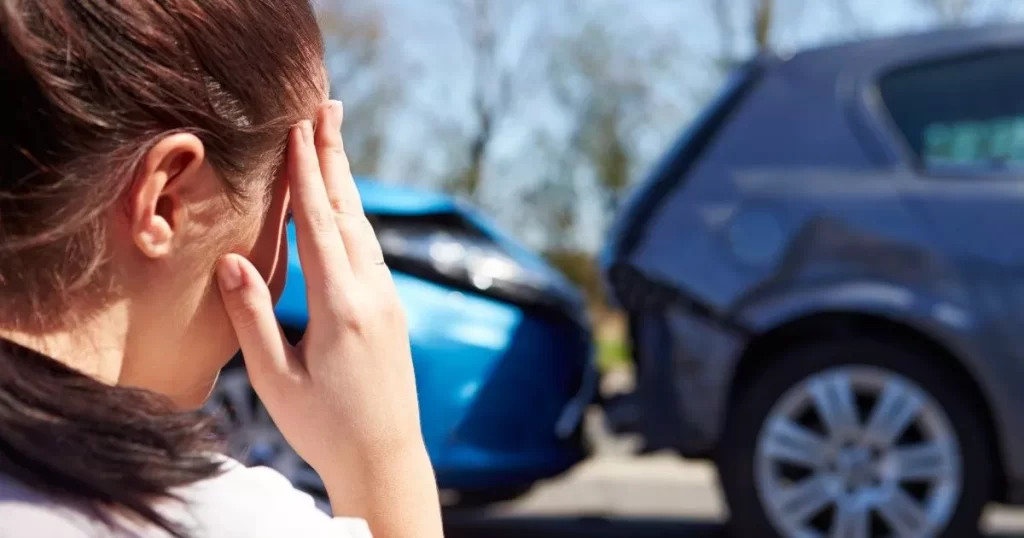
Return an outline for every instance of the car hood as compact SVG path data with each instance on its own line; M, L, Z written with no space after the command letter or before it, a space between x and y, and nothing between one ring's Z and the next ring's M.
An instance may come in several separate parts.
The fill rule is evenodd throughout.
M366 214L419 216L435 214L452 213L457 214L476 227L503 249L523 267L547 276L551 285L550 291L581 311L585 310L585 299L579 289L542 257L499 229L491 220L483 216L470 206L445 194L419 188L382 182L366 178L357 178L356 182ZM290 292L297 291L293 285L300 282L304 285L299 257L296 248L294 225L290 223L287 231L289 239L288 284L283 298L278 307L279 314L290 318L300 314L305 308L303 299L300 309L296 309L300 297Z
M365 211L369 213L390 215L395 214L418 215L454 211L458 204L450 197L440 193L423 189L362 178L357 178L356 182Z
M525 267L545 273L561 286L569 288L578 295L578 290L557 270L538 254L527 248L509 235L500 230L493 221L483 216L471 206L445 194L418 188L382 182L359 177L356 182L366 213L384 215L403 215L414 216L444 213L455 213L465 218L498 244L517 261Z

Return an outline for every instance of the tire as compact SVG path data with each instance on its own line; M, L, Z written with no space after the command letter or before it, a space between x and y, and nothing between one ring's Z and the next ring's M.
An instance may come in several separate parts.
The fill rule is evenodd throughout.
M765 358L769 365L738 389L730 408L716 458L721 484L731 513L730 524L734 537L773 536L788 538L800 533L794 521L803 521L820 535L859 538L914 535L889 523L907 520L892 515L903 499L931 499L945 508L924 535L961 538L978 535L978 520L994 489L993 442L982 407L972 393L965 391L962 380L921 351L898 342L866 339L808 343ZM866 428L882 395L906 394L906 399L890 398L887 403L920 401L922 410L912 416L910 425L894 436L896 449L886 449L882 427ZM827 394L822 400L835 404L846 386L853 387L855 413L831 413L832 417L852 417L859 426L829 428L814 395ZM839 520L840 506L854 507L853 498L870 504L866 532L859 534L847 526L848 534L830 534ZM789 424L779 417L796 417L791 421L831 441L833 447L847 444L837 440L848 437L855 445L830 456L831 450L820 444L788 444L779 440L794 440ZM937 448L922 459L905 458L909 446ZM813 501L832 498L824 508L799 517L799 507L817 506ZM917 462L917 471L933 478L909 480L915 468L910 462ZM796 502L790 502L786 496L798 491L810 492ZM895 406L881 416L898 417L903 408ZM850 420L832 420L836 424L850 424ZM820 489L810 490L811 479ZM847 433L830 437L829 431ZM793 466L782 460L801 461ZM946 484L945 490L934 484Z

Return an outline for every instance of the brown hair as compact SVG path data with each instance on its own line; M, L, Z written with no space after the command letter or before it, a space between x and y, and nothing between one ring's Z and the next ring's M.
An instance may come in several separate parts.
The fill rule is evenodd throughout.
M103 305L113 291L109 276L104 217L130 186L139 160L157 140L173 132L192 132L204 142L207 156L235 195L246 192L244 181L269 182L280 166L289 125L311 115L324 91L323 45L310 0L0 0L0 288L0 311L5 325L39 332L72 320L59 314ZM216 473L216 465L198 455L211 447L208 431L194 417L175 414L164 401L152 394L100 384L43 357L5 346L0 349L0 471L32 486L99 509L121 508L170 530L174 527L150 507L151 500L173 488Z

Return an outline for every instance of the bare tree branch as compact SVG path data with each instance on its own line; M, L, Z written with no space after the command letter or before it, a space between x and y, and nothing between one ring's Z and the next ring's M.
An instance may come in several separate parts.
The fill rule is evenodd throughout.
M717 27L719 35L719 45L720 55L723 61L734 61L737 55L736 50L736 35L732 17L732 13L729 7L732 3L721 0L709 0L711 4L712 19Z
M974 6L976 0L916 0L918 5L933 12L942 23L951 24L957 24L965 22L971 10Z
M771 34L775 17L775 0L757 0L754 10L754 14L752 24L752 33L756 49L759 52L771 50Z
M501 117L508 109L511 98L511 74L498 68L500 46L494 0L456 0L455 11L459 26L470 30L467 39L473 58L472 87L472 107L475 117L476 129L467 144L465 166L462 171L452 177L447 186L449 191L472 200L478 200L481 190L488 151Z
M386 142L388 113L397 99L398 87L391 77L387 76L386 65L382 63L382 48L385 34L383 16L375 7L368 4L331 2L323 4L317 12L327 53L332 97L344 99L347 103L344 127L347 152L356 173L373 174L378 170ZM360 91L360 86L367 82L375 89L371 92Z

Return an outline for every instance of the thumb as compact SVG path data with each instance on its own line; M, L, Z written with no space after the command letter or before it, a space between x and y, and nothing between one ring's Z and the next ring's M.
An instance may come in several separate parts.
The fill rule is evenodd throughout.
M291 349L274 315L272 298L269 289L261 276L248 260L238 254L227 254L219 260L216 268L217 278L222 300L241 348L251 382L256 390L269 389L274 380L289 373L289 356Z

